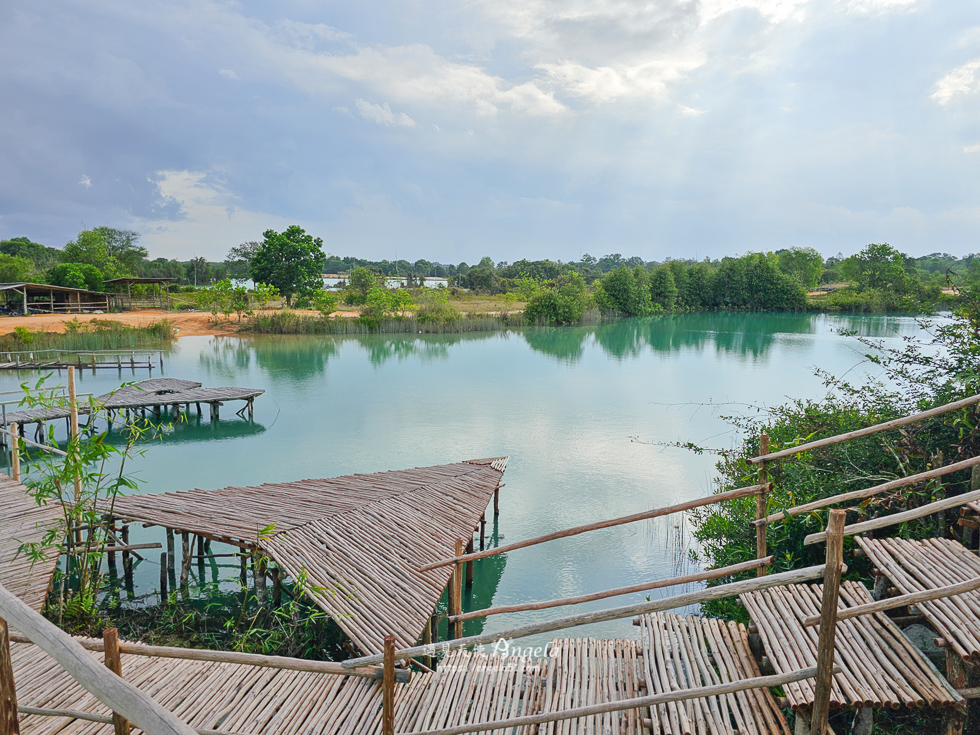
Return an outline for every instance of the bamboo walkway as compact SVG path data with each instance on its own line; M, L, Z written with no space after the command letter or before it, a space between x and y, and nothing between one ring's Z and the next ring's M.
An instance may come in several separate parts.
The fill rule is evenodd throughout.
M3 527L0 533L0 583L39 613L43 606L57 561L57 554L49 550L44 558L34 563L26 554L19 552L22 544L41 541L46 532L54 526L62 511L57 504L38 505L23 485L0 473L0 517L3 521Z
M99 396L94 400L99 408L103 407L111 411L131 410L206 403L212 406L212 415L216 415L213 407L225 401L242 400L250 407L255 398L263 394L265 390L233 387L205 388L199 382L168 378L156 378L142 381ZM0 423L7 426L12 423L25 424L64 419L70 417L70 408L66 399L64 405L42 408L33 408L17 411L7 411ZM78 413L83 416L92 412L92 404L82 400L78 406Z
M382 689L378 680L223 663L152 658L122 654L123 676L195 728L247 735L373 735L380 732ZM637 643L626 640L561 639L551 646L556 655L546 659L502 656L464 651L451 651L435 673L416 674L395 690L395 731L402 734L469 723L491 721L638 696ZM33 644L14 643L11 648L19 705L108 716L108 708L79 686L62 668ZM619 735L646 732L639 709L509 730L514 735L556 735L568 733ZM62 717L21 715L21 735L109 735L113 725Z
M956 541L945 539L930 539L915 541L897 538L875 539L857 537L857 542L878 569L904 594L932 589L977 578L980 574L980 559ZM919 610L959 656L968 661L980 659L980 591L971 591L952 597L917 603Z
M649 695L732 682L760 676L760 672L749 648L747 631L744 625L717 619L654 612L639 619L643 657L640 663ZM676 702L651 708L652 731L666 735L686 735L690 733L717 735L789 735L790 729L785 717L768 689L755 689L730 694L683 702Z
M953 706L958 699L921 652L911 644L894 622L882 613L837 622L835 659L844 669L834 677L831 695L831 707L915 708ZM822 585L800 584L753 592L740 596L758 630L775 670L782 673L813 665L816 661L818 631L816 627L803 627L803 620L820 612ZM802 681L785 686L789 706L796 710L812 705L814 696L812 681ZM871 602L868 591L858 582L842 582L839 610Z
M394 635L401 646L415 645L427 625L452 572L451 566L420 572L418 568L453 554L457 538L470 538L498 487L508 459L489 458L427 468L207 491L197 490L151 495L133 495L115 500L114 514L117 519L152 524L244 547L261 549L294 579L305 573L308 581L306 592L328 614L364 653L380 653L385 635Z

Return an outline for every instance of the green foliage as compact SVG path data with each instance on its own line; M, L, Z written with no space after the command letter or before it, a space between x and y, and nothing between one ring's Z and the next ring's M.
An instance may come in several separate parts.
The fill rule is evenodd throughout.
M276 287L290 306L293 295L303 294L322 287L322 268L326 257L322 250L322 239L309 236L302 227L291 225L282 234L270 229L263 233L264 240L252 256L249 272L254 282L269 284Z
M402 312L415 308L411 296L407 291L400 289L389 289L379 286L374 286L368 290L363 310L360 317L361 321L371 326L376 326L383 320L402 316Z
M95 291L104 291L103 274L93 265L72 262L58 264L47 271L45 278L48 283L65 287L84 289Z
M233 288L229 279L225 279L210 286L199 289L198 294L199 303L211 313L216 322L219 312L227 318L234 309L233 302Z
M34 265L32 261L23 257L0 253L0 283L10 283L28 281L34 269Z
M344 291L344 302L351 305L360 305L365 303L370 289L376 287L384 287L385 283L384 276L377 272L364 267L358 266L351 273L347 281L347 285Z
M824 269L824 261L819 252L812 248L793 247L787 250L780 251L777 255L779 269L784 273L790 276L806 289L813 289L818 285Z
M535 294L527 303L524 314L528 323L566 325L579 323L588 308L592 305L593 301L583 278L574 272L548 283Z
M449 303L449 295L444 291L434 291L430 290L422 295L416 313L416 319L420 324L429 325L439 324L446 325L459 322L462 318L462 314L456 307Z
M34 334L27 326L15 326L13 332L14 339L18 344L20 346L31 344L34 338Z
M855 282L859 290L878 289L889 289L907 295L915 290L916 281L910 275L906 268L907 257L886 243L877 244L872 243L859 253L844 260L840 267L841 272L850 280Z
M32 241L25 237L15 237L8 240L0 240L0 253L7 255L25 258L32 262L34 271L43 271L60 261L61 251Z
M674 276L674 269L667 265L656 267L652 273L650 279L650 293L652 305L655 309L669 312L674 310L679 292Z
M318 288L311 293L309 298L312 306L325 317L336 311L339 301L339 295L329 292L322 288Z
M111 243L106 239L106 231L111 228L98 228L80 232L75 240L68 243L62 252L61 261L65 263L87 264L98 269L104 278L115 278L127 275L133 275L119 259L116 254L124 254L127 260L131 260L131 252L125 252L122 245L114 239Z
M608 273L602 280L596 290L596 302L602 308L628 316L641 316L651 313L653 309L651 300L649 275L641 265L631 268L623 265Z
M980 303L973 295L951 322L932 326L930 342L909 341L902 349L887 348L874 340L856 338L869 350L867 358L880 367L885 382L856 385L822 373L832 392L824 400L792 402L752 417L729 417L730 422L747 438L736 450L722 453L718 467L723 477L718 491L754 484L757 470L745 461L758 453L760 433L769 434L771 451L850 431L980 393ZM931 420L821 448L778 462L769 469L774 490L769 495L770 513L849 490L856 490L978 455L980 451L980 411L974 406ZM695 514L696 536L704 559L717 567L753 558L755 549L749 523L754 517L754 500L750 499L710 506ZM941 479L868 498L847 507L848 524L914 507L968 490L970 471L948 474ZM790 518L768 527L768 548L775 557L775 571L821 563L823 548L801 546L804 535L824 528L826 510ZM914 538L945 535L955 518L938 514L886 529L882 533ZM705 606L710 614L736 614L730 603ZM856 560L851 566L851 575L868 573L867 562Z
M724 258L713 279L714 303L717 308L733 310L768 311L788 311L805 309L807 304L806 292L798 282L778 269L775 255L752 253L740 258Z
M265 309L269 303L279 297L279 293L277 288L263 283L256 283L252 292L253 303L257 309Z

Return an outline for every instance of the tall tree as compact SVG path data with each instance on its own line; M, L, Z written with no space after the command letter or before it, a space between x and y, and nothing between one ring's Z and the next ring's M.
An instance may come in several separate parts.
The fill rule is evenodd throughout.
M125 275L137 275L147 257L147 252L145 248L137 244L141 236L138 232L131 230L124 230L103 226L95 228L94 232L98 233L101 237L105 246L107 254L117 262Z
M322 239L307 234L303 228L293 225L280 234L271 228L263 233L263 241L253 256L250 267L250 274L255 283L263 283L276 287L290 306L293 295L308 293L322 286L322 275L326 257L322 249Z
M824 261L819 252L812 248L794 247L787 250L780 251L777 255L779 269L796 280L799 284L808 289L812 289L817 286L824 271Z

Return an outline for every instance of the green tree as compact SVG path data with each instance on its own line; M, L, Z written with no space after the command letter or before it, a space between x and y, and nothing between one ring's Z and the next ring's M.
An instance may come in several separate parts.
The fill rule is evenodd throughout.
M114 278L129 274L123 272L123 267L116 257L111 254L101 229L81 231L75 239L68 243L63 250L61 259L63 263L77 263L90 265L95 267L102 273L104 278Z
M815 288L819 283L824 270L824 261L819 252L812 248L794 247L777 253L778 265L781 271L795 279L800 285L809 290Z
M282 234L270 229L263 233L264 240L254 254L250 266L250 274L253 280L275 286L285 299L288 307L294 295L307 293L323 286L322 273L326 257L322 249L322 239L309 236L302 227L291 225Z
M72 288L86 289L94 291L104 291L103 274L95 266L88 264L71 262L58 264L47 271L45 275L46 282L55 285Z
M592 297L583 278L578 273L572 272L549 282L545 287L538 289L525 308L525 319L530 323L544 322L550 324L566 325L579 323L585 312L592 304Z
M243 278L248 277L252 260L260 247L260 243L256 241L249 241L240 244L230 249L225 261L228 268L229 275L236 278Z
M384 286L384 277L380 274L362 266L357 266L351 273L347 281L347 285L345 289L345 302L352 305L365 304L369 290L377 286Z
M860 290L875 289L891 289L901 293L906 293L913 289L915 284L906 270L907 257L886 243L872 243L856 255L846 259L841 265L842 272L848 279L854 281Z
M119 264L122 275L138 275L147 257L147 252L145 248L137 244L141 236L138 232L102 226L94 230L102 239L109 257Z
M8 240L0 240L0 253L29 259L34 264L36 272L46 270L58 262L61 256L61 251L32 241L25 237L15 237Z
M641 266L630 268L624 265L609 272L602 280L596 292L596 301L604 308L616 311L628 316L637 316L650 313L652 306L649 287L649 277L645 269Z
M35 267L33 262L28 258L2 253L0 253L0 282L9 283L27 281Z
M658 307L665 311L672 311L675 307L677 302L678 290L674 277L673 270L669 265L661 265L652 272L650 280L650 293L653 306Z

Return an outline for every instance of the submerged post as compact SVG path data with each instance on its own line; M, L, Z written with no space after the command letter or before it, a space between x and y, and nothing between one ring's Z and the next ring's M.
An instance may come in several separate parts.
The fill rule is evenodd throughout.
M168 597L168 556L166 552L162 552L160 558L160 590L161 604L166 604Z
M0 735L20 735L18 712L11 655L9 643L9 633L6 621L0 618Z
M827 545L820 616L817 657L817 670L810 728L810 735L825 735L828 725L830 700L833 681L833 672L838 600L843 561L843 534L845 523L846 512L842 510L831 510L827 530Z
M767 526L765 519L768 513L768 494L766 488L768 480L768 472L766 462L761 462L758 472L758 483L761 487L756 496L756 521L763 520L756 527L756 559L767 557ZM769 453L769 436L764 432L760 437L760 445L759 452L760 456ZM760 566L757 570L757 576L764 576L766 572L766 566Z
M474 561L472 560L466 562L466 584L467 588L471 588L473 583L474 571ZM466 553L474 553L474 545L472 537L466 547Z
M383 692L382 735L394 735L394 709L395 679L394 658L396 641L394 636L388 635L384 640L383 682L382 680Z
M121 659L119 649L117 628L106 628L103 633L105 654L105 664L115 675L122 677ZM115 735L130 735L130 724L123 716L113 711L112 716Z
M17 423L12 423L9 427L11 434L12 460L12 478L19 483L21 478L20 461L19 432L19 427Z

